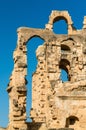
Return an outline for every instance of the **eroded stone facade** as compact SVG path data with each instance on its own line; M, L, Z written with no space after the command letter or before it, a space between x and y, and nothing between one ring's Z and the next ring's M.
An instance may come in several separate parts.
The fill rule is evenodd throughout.
M14 57L14 67L7 90L9 94L9 121L8 130L64 130L86 130L86 16L84 17L83 28L80 30L75 29L71 17L68 13L67 11L52 11L51 15L50 15L48 24L46 24L45 29L38 29L23 27L18 29L18 37L17 46L14 52L13 59ZM27 87L26 89L27 81L26 77L27 73L27 42L34 37L39 37L44 40L44 44L38 47L36 51L36 54L38 61L37 69L33 75L32 80L32 106L30 114L31 120L32 118L32 123L26 123L26 105ZM60 35L53 33L53 24L57 21L62 19L65 20L68 26L68 34L66 35ZM66 82L62 82L61 78L61 69L63 69L67 72L68 76L68 81Z

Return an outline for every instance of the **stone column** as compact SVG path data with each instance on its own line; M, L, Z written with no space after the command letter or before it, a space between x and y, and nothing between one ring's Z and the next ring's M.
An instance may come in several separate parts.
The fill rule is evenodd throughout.
M14 59L14 68L12 74L12 76L10 78L10 82L8 86L7 90L9 94L10 101L8 102L10 102L9 107L10 108L9 111L9 124L8 129L11 130L16 130L14 129L19 130L27 130L27 126L25 122L26 120L26 99L27 91L26 86L27 82L26 78L27 72L27 61L26 52L27 52L26 48L26 44L25 44L26 42L24 38L21 33L18 33L18 42L16 50L15 49L13 57Z
M32 82L32 106L31 113L31 117L34 122L41 122L41 123L45 122L46 114L46 88L47 90L46 85L46 63L45 59L46 47L45 45L42 45L38 47L36 51L36 55L38 60L38 63L36 71L33 75Z

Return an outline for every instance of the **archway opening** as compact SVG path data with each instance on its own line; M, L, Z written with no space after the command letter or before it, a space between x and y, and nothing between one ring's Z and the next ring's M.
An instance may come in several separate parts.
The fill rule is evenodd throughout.
M61 69L61 73L60 78L62 81L63 82L67 82L68 80L68 73L64 70L66 69Z
M71 126L73 129L79 120L76 116L71 116L67 118L66 121L66 127L70 128Z
M59 62L59 67L61 71L60 76L60 80L61 78L62 82L65 82L70 81L69 68L70 70L70 62L69 61L65 59L61 59L60 64Z
M64 44L62 44L61 47L61 57L62 59L66 58L70 58L69 57L71 53L70 47Z
M70 49L69 46L62 44L61 47L61 52L67 52L68 51L69 53Z
M28 90L27 95L27 118L28 116L27 121L31 122L31 119L29 117L31 116L29 115L32 105L32 76L33 74L36 70L37 64L36 51L39 45L42 45L44 42L44 40L37 36L35 36L29 40L27 44L27 59L28 63L27 61L28 66L27 73L27 82L28 80L27 88L27 92Z
M54 19L53 30L56 34L67 34L68 33L67 20L66 22L65 18L61 17Z

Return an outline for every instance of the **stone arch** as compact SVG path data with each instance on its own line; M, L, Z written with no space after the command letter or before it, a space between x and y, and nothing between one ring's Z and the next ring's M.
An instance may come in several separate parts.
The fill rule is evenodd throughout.
M53 24L57 21L61 20L65 20L67 24L68 28L68 34L71 34L73 30L73 23L71 17L68 12L69 11L52 11L52 12L49 18L49 22L46 26L46 29L52 30L53 28Z
M64 44L66 48L69 48L70 52L73 50L74 47L75 49L77 42L70 37L70 38L65 39L60 42L61 46L64 46Z
M41 39L45 41L45 40L42 36L38 34L39 35L35 34L32 34L34 35L30 36L27 42L28 42L32 39L36 37Z
M65 127L71 128L69 127L72 126L74 128L76 124L76 121L79 121L78 117L71 115L73 116L68 116L70 117L66 118L66 123Z
M66 21L66 23L72 25L73 23L71 17L67 11L52 11L51 16L50 14L50 19L49 23L53 23L62 19Z
M25 45L31 38L36 37L38 37L42 39L47 42L48 41L51 39L55 39L56 41L56 37L54 33L48 30L44 29L39 29L29 28L24 27L20 28L17 30L18 34L18 46L20 43L20 41L24 43Z
M34 80L34 78L37 72L36 68L37 69L39 65L39 62L42 62L38 60L38 55L41 55L43 53L43 49L40 50L39 48L39 51L38 49L39 47L43 47L44 40L39 36L37 35L35 35L31 37L30 38L27 43L27 50L28 48L27 53L27 58L28 56L27 64L28 68L27 66L28 69L27 70L28 74L27 75L28 84L27 87L28 85L27 91L28 89L27 94L27 96L31 97L27 100L31 100L27 102L27 110L29 110L30 111L32 107L33 109L33 104L34 100L33 102L31 101L35 99L33 99L33 93L36 95L37 95L37 91L38 87L36 88L33 87L35 83L33 82ZM29 121L30 119L31 118L26 119ZM37 101L37 97L36 97L36 101ZM32 104L30 104L31 102L32 102ZM37 53L37 49L38 51Z
M23 126L24 124L26 128L27 126L25 122L27 120L26 111L26 100L27 92L27 88L26 86L28 82L27 81L27 76L26 78L27 74L27 46L26 46L29 40L34 37L41 37L41 40L42 39L46 39L40 36L42 36L43 34L40 35L40 32L40 31L35 30L31 29L31 30L27 28L21 28L18 33L18 37L17 46L13 54L14 64L14 70L13 68L12 74L10 78L10 83L8 85L7 91L8 91L10 99L10 103L9 107L10 105L9 118L10 116L9 120L10 124L13 123L13 126L11 127L17 128L15 129L19 128L19 125L22 124ZM21 114L19 116L16 112L16 108L17 106L18 110ZM21 124L17 124L15 122L17 116L18 116L18 120L16 120L20 122L19 123ZM12 109L13 111L10 110ZM12 94L13 92L13 96ZM21 110L20 108L21 106ZM42 33L42 30L41 32Z
M38 62L38 57L42 52L43 54L44 48L43 50L44 46L43 45L45 41L41 36L37 35L34 35L28 39L27 44L29 44L30 43L31 45L30 41L34 39L34 41L31 43L33 43L32 48L34 45L35 51L36 51L35 54L37 62ZM33 42L36 41L37 41L35 47L34 44ZM36 38L37 38L37 39L36 40ZM28 52L28 51L27 50L27 52ZM35 69L36 71L36 68Z
M72 43L74 43L74 45L78 42L73 39L75 38L70 37L68 38L67 38L61 41L61 44L65 42L70 41Z
M59 64L59 68L65 70L67 73L68 81L70 81L70 74L69 76L70 70L70 62L66 59L61 59Z
M57 17L59 18L54 19L53 26L53 32L56 34L60 35L61 34L66 35L64 34L68 34L68 27L66 19L62 17Z
M64 69L68 72L69 71L70 63L67 59L61 59L60 64L59 62L59 67Z
M65 44L61 44L61 59L65 59L65 58L69 61L71 61L71 50L70 46L69 46Z

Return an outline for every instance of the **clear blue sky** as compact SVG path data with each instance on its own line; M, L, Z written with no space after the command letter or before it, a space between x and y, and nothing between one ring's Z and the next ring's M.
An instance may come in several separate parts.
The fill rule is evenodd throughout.
M0 126L4 126L3 127L7 126L8 120L8 95L6 91L7 85L9 82L9 78L11 74L13 67L13 60L12 58L13 52L16 47L17 35L16 31L18 27L24 26L38 28L44 28L46 23L48 23L48 19L50 14L52 10L68 10L77 29L78 29L82 28L82 24L84 15L86 15L86 0L0 0ZM28 71L29 75L27 77L29 82L27 86L29 92L31 92L31 73L34 71L36 63L35 56L35 49L37 48L38 44L42 44L44 42L37 39L33 39L29 42L28 43L28 53L29 73ZM62 33L65 33L67 31L65 30L66 24L65 26L63 22L64 27L61 26L55 25L55 31L56 29L58 34L59 33L59 29ZM31 101L30 99L31 95L32 94L28 93L27 113L29 113L30 105ZM30 55L30 59L29 57Z

